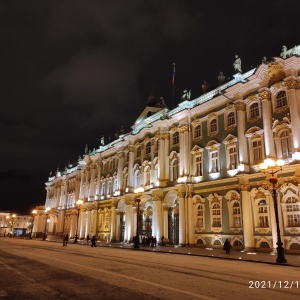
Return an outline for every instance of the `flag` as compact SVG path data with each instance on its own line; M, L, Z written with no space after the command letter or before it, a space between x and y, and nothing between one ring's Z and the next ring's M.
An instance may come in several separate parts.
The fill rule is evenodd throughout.
M177 64L173 63L173 70L172 83L173 87L175 84L175 65Z

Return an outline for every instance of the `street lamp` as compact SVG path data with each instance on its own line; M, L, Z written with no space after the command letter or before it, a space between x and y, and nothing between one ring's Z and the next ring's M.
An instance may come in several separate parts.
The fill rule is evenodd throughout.
M32 212L32 222L30 235L30 239L32 239L32 235L34 223L36 212L37 214L37 210L34 209Z
M81 207L83 203L83 200L80 200L80 199L76 201L77 217L77 221L76 232L75 236L74 243L78 243L78 227L79 215Z
M7 221L11 224L10 238L11 237L13 237L13 226L16 216L16 214L13 214L9 216L6 216ZM9 221L10 220L12 221Z
M274 206L276 222L277 234L277 257L276 262L279 263L287 263L287 261L284 255L284 251L283 244L281 241L280 229L279 222L278 209L277 198L277 194L280 188L278 184L278 178L274 175L278 172L282 170L282 166L286 163L284 161L280 159L276 161L275 160L269 158L264 161L264 163L260 164L260 168L265 174L267 169L271 170L267 173L271 175L269 181L271 185L269 188L272 191ZM275 170L273 169L278 168L280 169Z
M48 213L50 209L50 207L47 207L45 210L46 219L45 224L43 236L43 239L41 240L46 240L46 236L47 222L49 213Z
M144 188L141 187L134 190L134 193L137 194L136 201L138 205L137 208L137 218L136 231L136 235L134 241L134 248L138 249L139 247L139 225L140 205L141 198L140 198L142 193L144 192Z

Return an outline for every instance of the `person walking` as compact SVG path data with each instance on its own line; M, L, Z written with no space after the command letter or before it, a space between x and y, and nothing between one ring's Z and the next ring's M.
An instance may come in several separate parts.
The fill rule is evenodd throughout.
M65 235L63 235L63 246L65 246Z
M94 234L91 240L91 247L96 247L96 237Z
M90 239L89 234L87 234L87 245L89 245L89 241Z
M230 254L230 251L232 247L229 240L227 238L226 241L225 241L223 249L226 251L226 254Z
M65 246L67 246L69 240L69 236L67 233L65 236Z

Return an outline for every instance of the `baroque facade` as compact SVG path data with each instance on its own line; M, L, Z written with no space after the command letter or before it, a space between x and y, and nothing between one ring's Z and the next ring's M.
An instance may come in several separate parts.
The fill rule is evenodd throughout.
M277 240L276 225L272 195L266 186L270 175L261 171L258 165L267 158L282 158L286 163L281 171L277 173L281 186L278 190L279 223L284 247L287 251L300 250L300 202L299 198L300 176L300 45L290 50L286 50L270 61L265 60L256 68L242 74L238 73L229 81L195 99L183 100L174 110L168 110L161 99L149 98L146 108L134 124L130 133L123 133L114 141L85 154L75 166L69 166L62 172L58 171L46 181L47 196L44 207L40 207L34 225L34 234L45 231L49 234L61 235L67 233L73 238L78 230L78 238L82 239L95 234L100 240L112 242L131 242L136 234L137 220L139 220L140 236L155 236L159 241L162 237L172 245L196 245L202 247L220 247L228 237L233 246L246 249L275 249ZM140 214L138 219L135 189L142 186L145 190L140 197ZM83 200L83 205L76 206L77 199ZM45 215L45 207L51 208Z

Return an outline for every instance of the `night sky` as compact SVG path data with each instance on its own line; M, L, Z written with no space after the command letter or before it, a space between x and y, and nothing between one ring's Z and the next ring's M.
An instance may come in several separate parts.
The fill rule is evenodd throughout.
M176 106L179 102L184 89L191 90L192 99L199 97L202 93L201 85L205 79L213 89L217 84L217 76L221 70L228 80L235 74L233 63L237 54L241 57L243 73L260 64L263 57L279 56L283 45L289 49L300 43L299 26L300 0L271 1L177 0L129 0L43 1L39 0L7 1L2 0L0 4L0 64L1 86L0 134L1 141L0 154L1 177L0 196L0 211L29 214L36 205L44 205L46 196L45 185L51 169L54 173L58 167L63 170L66 165L75 161L83 154L86 143L90 149L99 148L101 135L105 135L105 142L124 126L126 132L131 131L131 127L146 104L148 97L152 94L158 98L163 96L168 107L172 110L173 104L172 95L173 91L172 82L173 62L176 62Z

